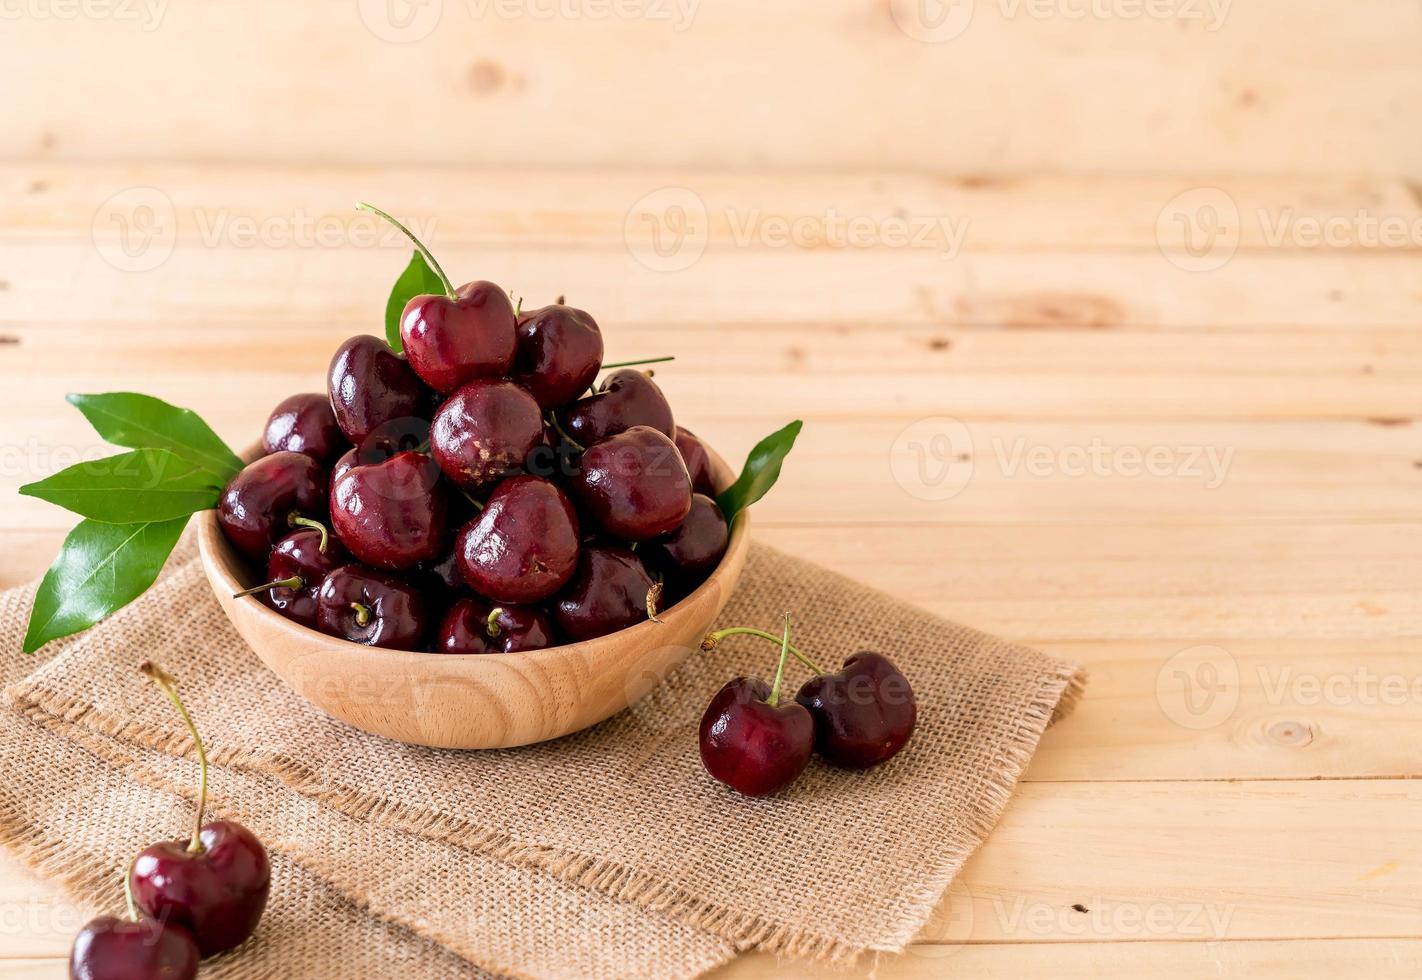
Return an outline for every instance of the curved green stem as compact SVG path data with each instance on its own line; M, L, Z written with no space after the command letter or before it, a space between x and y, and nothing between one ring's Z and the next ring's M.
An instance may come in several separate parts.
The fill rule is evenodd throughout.
M600 370L608 370L618 368L666 362L675 360L675 356L657 357L602 365Z
M562 427L557 418L556 412L549 412L548 417L550 422L558 434L578 452L584 452L585 448L571 437Z
M504 611L502 607L496 606L490 612L486 620L486 632L491 637L498 637L501 631L496 621L497 619Z
M372 213L384 219L403 233L414 245L440 279L447 296L452 300L458 298L450 279L428 249L405 225L386 212L365 202L358 202L357 209Z
M351 609L355 612L355 621L357 626L364 628L370 624L372 616L372 611L369 606L355 602L349 604Z
M736 627L723 629L707 634L702 643L702 649L711 650L721 640L727 637L737 635L747 635L757 637L778 643L782 642L782 637L778 637L766 631L747 627ZM817 675L826 673L793 645L788 645L789 653Z
M276 580L232 594L234 599L244 597L260 592L278 588L299 589L304 587L304 581L300 575L294 575L286 579Z
M790 615L786 613L784 619L784 630L781 645L781 651L776 673L767 703L772 707L777 707L779 696L783 681L790 643Z
M152 661L144 661L140 666L140 671L157 685L175 706L183 720L193 740L199 761L199 792L196 811L195 827L188 848L189 853L200 854L204 850L201 840L201 833L207 796L208 780L208 764L204 746L196 727L177 691L175 679Z
M134 865L137 859L136 854L125 870L124 875L123 886L126 903L127 913L131 921L140 921L132 890L131 881Z
M319 531L320 535L319 551L324 555L327 551L329 540L329 532L325 525L321 522L292 513L288 515L288 527L304 527Z

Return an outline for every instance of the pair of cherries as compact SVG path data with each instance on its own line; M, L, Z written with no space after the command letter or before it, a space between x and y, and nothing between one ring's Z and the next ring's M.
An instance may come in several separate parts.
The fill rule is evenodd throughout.
M163 841L141 851L130 864L124 880L128 917L103 916L90 921L77 936L70 957L70 976L76 980L183 980L196 976L199 960L236 947L253 934L265 908L270 888L270 864L264 847L248 829L233 821L203 822L207 791L207 761L204 746L171 676L149 661L139 667L175 705L189 731L198 754L200 776L195 828L189 841Z
M781 653L773 683L745 676L731 679L712 699L700 722L699 744L702 763L713 777L744 795L761 796L777 792L797 779L815 753L840 768L863 770L888 761L906 745L917 722L916 702L909 681L887 657L867 650L853 654L836 673L825 673L790 643L790 620L787 613L781 638L762 630L739 626L712 632L702 642L707 651L729 635L748 635L781 643ZM781 698L787 657L792 655L816 675L803 684L793 700Z

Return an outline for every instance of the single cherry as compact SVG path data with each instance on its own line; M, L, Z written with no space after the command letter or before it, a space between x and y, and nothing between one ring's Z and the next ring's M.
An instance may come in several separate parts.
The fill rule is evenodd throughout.
M560 410L557 414L559 425L570 439L585 447L635 426L649 426L670 438L676 432L673 417L668 401L651 377L651 373L632 369L621 369L611 373L602 381L597 391Z
M592 545L583 548L575 574L565 589L561 592L553 609L554 618L561 633L574 641L593 639L632 626L655 614L661 589L648 574L638 556L629 549L611 545Z
M481 598L463 598L450 607L442 621L435 647L435 652L457 654L483 654L510 653L547 648L557 643L551 621L543 611L534 606L492 605Z
M533 450L545 444L545 426L538 402L525 390L510 382L479 380L465 385L449 396L436 413L430 431L431 454L445 474L458 485L472 489L488 486L523 467Z
M839 672L813 677L802 686L795 699L815 717L815 750L829 762L845 768L864 769L886 761L898 753L908 741L916 725L916 701L908 680L888 658L876 652L861 651L848 658Z
M675 430L674 441L691 477L694 491L714 499L716 495L714 472L710 457L703 442L687 429L679 426Z
M219 525L232 545L254 561L264 560L274 542L291 530L290 519L294 516L324 520L327 506L327 484L325 472L319 463L304 453L281 451L261 458L249 464L234 476L223 491L217 508Z
M384 340L370 335L359 335L349 339L338 348L331 362L328 377L329 398L338 425L349 441L358 447L374 429L383 423L410 417L428 417L430 397L428 392L405 358L394 352Z
M281 451L293 451L307 454L325 466L334 461L348 444L337 423L328 395L320 393L304 393L290 396L279 403L270 415L264 431L263 444L265 452L269 454Z
M332 487L331 516L334 531L350 552L363 562L385 569L402 570L439 557L448 549L450 530L450 509L445 486L439 480L438 471L426 454L415 452L401 452L382 463L352 466Z
M466 583L480 594L501 603L524 604L539 602L564 587L577 567L581 530L576 512L566 495L553 483L534 476L518 475L501 482L489 497L481 514L460 531L454 549Z
M704 767L714 778L746 796L761 796L776 792L796 779L807 765L814 747L815 721L803 705L780 698L789 644L790 626L787 614L781 653L773 685L746 676L732 679L713 697L700 722L699 747Z
M583 311L563 304L561 296L558 303L522 314L517 324L517 348L511 378L529 391L543 409L557 409L575 400L590 387L600 369L604 348L599 327L590 315Z
M175 687L174 679L154 663L146 662L139 669L155 682L178 710L192 738L198 756L200 778L195 828L190 840L161 842L143 850L134 860L128 877L135 903L143 913L166 924L176 924L189 929L203 957L210 956L238 946L254 933L266 905L270 886L270 866L266 850L251 832L234 821L203 822L207 791L207 759L201 738Z
M192 980L197 974L200 956L198 946L189 930L178 923L139 918L131 906L130 919L103 916L90 920L76 937L69 961L70 980Z
M317 625L322 632L361 644L400 650L416 650L421 648L429 631L428 608L424 598L416 587L387 573L357 565L346 565L328 574L317 594Z
M358 208L380 216L407 236L437 275L444 289L444 295L417 295L406 303L400 321L400 336L411 367L426 384L440 393L448 393L477 378L498 378L504 376L512 365L516 346L516 316L508 295L492 282L480 281L468 283L456 291L447 275L423 243L399 221L378 208L362 203Z
M685 581L704 575L715 567L727 548L729 533L726 521L715 501L699 492L692 496L691 510L681 524L669 534L648 541L642 554L648 564L672 577Z
M634 427L589 446L581 457L578 471L570 481L570 490L582 509L594 518L610 535L629 541L643 541L674 531L691 511L692 493L690 477L679 453L670 438L647 425Z
M309 628L316 628L316 596L320 586L330 572L349 561L344 548L318 523L299 518L295 522L309 525L282 538L273 548L267 563L267 583L234 594L234 598L257 594L262 602L285 617Z

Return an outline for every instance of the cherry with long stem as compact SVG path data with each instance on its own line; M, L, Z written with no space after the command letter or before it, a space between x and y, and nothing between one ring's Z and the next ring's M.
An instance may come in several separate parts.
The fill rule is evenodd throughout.
M360 210L377 215L388 222L404 234L413 244L439 278L448 298L452 300L458 299L455 289L451 281L427 247L402 223L386 212L374 206L364 202L359 202L356 207Z
M320 535L320 541L317 549L323 554L327 553L329 541L329 532L326 526L321 522L294 513L288 516L288 526L293 529L306 528L318 531Z
M208 788L208 763L204 745L192 719L177 691L175 679L152 661L144 661L139 668L140 672L153 681L175 706L190 733L198 756L199 766L199 789L194 830L187 850L193 854L201 854L204 850L201 835Z
M675 360L676 356L663 356L601 365L601 370L606 370L650 364L667 362Z
M734 627L715 631L707 634L701 642L701 648L706 651L710 651L722 640L730 636L745 635L757 637L776 643L781 643L783 638L763 630L747 627ZM817 675L826 673L797 648L787 643L788 653Z
M787 658L790 646L790 616L788 612L784 615L784 629L781 644L781 651L775 675L767 702L772 708L777 706L784 677Z

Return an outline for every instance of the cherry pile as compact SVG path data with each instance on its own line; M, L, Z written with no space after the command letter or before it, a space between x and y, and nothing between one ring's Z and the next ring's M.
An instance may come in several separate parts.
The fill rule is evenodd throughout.
M102 916L90 921L79 933L71 950L70 975L77 980L186 980L196 976L199 960L237 947L253 934L265 908L270 888L270 864L264 847L248 829L231 820L203 823L207 792L207 761L204 745L170 675L149 661L139 667L175 705L189 731L198 754L200 779L194 830L189 840L163 841L144 849L131 861L124 879L127 917Z
M327 393L291 395L272 411L263 438L264 455L232 478L220 497L217 519L230 544L266 572L266 583L246 592L297 623L356 643L461 655L526 651L603 636L645 620L694 590L717 565L728 544L728 522L716 502L708 453L696 436L676 425L670 405L648 370L603 363L603 338L593 316L562 301L524 313L493 283L475 280L456 289L422 244L409 235L442 284L443 293L416 295L405 304L399 323L400 352L376 336L353 336L337 349L330 364Z
M790 643L790 618L786 615L782 637L750 627L732 627L708 634L701 646L708 651L727 636L750 635L780 643L781 652L773 684L745 676L733 678L711 700L700 723L699 742L703 765L714 778L747 796L769 795L789 785L803 772L815 751L828 762L841 768L863 770L888 761L904 747L916 726L917 705L909 681L886 656L865 650L848 657L839 671L827 674ZM792 655L814 673L792 700L781 700L787 658Z

